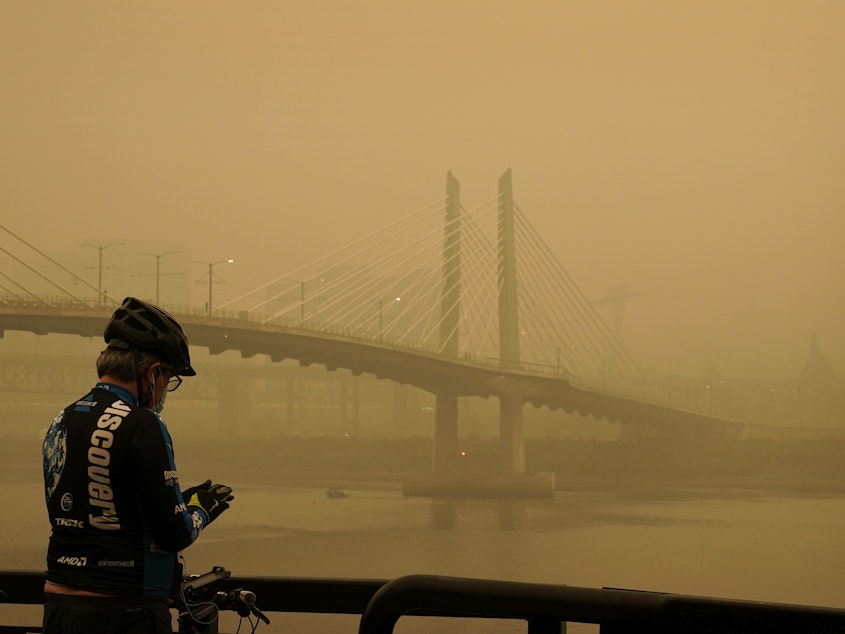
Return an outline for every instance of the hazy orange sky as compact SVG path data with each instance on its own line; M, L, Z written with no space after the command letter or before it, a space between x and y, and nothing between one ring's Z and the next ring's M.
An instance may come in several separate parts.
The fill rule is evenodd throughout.
M237 259L228 276L233 289L259 286L444 195L447 170L461 181L464 206L471 208L495 196L498 176L512 168L516 202L590 300L599 300L609 287L627 283L638 295L626 307L625 338L635 360L671 371L702 372L710 361L727 374L796 373L804 362L813 332L839 373L845 372L845 251L840 247L845 227L845 5L840 0L468 2L113 2L4 0L0 5L0 181L3 224L43 249L68 251L83 243L188 244L194 260Z

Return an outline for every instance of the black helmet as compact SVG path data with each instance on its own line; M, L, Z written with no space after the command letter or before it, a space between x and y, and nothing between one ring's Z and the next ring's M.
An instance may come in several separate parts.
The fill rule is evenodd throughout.
M104 333L104 338L109 347L128 349L136 348L160 354L176 375L193 376L197 374L190 364L188 340L178 322L170 315L162 309L132 297L127 297L113 315Z

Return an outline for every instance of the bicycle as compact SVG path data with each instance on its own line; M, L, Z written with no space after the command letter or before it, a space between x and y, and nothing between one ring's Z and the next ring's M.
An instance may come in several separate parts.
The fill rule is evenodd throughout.
M231 577L231 572L222 567L215 566L207 573L187 577L183 581L174 605L178 610L178 634L218 634L218 617L221 610L235 611L240 617L236 633L239 632L245 618L249 624L251 634L255 632L261 622L269 625L269 618L255 605L256 596L253 592L240 588L226 590L221 588L222 582Z

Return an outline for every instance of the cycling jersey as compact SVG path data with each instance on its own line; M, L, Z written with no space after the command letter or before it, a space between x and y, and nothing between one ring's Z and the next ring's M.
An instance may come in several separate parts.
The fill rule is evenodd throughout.
M43 444L43 463L46 501L52 529L47 556L47 580L54 583L117 596L168 597L181 577L178 552L192 543L210 520L204 511L195 507L187 508L178 481L170 435L162 419L150 409L139 406L135 396L118 385L100 382L88 394L59 413L50 425Z

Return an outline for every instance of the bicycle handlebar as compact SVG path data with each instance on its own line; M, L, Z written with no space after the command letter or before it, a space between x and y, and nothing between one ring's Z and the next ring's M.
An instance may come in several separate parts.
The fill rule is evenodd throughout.
M179 612L179 632L217 632L217 618L220 610L234 611L242 618L253 617L269 625L269 619L256 605L256 595L251 591L239 588L226 591L217 588L220 584L231 576L230 572L222 567L215 566L207 573L186 578L181 585L177 601ZM259 622L254 622L252 632L257 628Z

